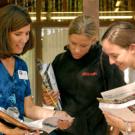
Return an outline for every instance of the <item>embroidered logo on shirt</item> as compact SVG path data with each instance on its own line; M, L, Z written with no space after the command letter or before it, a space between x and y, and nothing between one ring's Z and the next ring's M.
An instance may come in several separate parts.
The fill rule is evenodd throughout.
M83 72L82 71L81 76L96 76L98 74L95 72Z
M19 70L18 69L18 73L19 79L29 80L28 79L27 71Z

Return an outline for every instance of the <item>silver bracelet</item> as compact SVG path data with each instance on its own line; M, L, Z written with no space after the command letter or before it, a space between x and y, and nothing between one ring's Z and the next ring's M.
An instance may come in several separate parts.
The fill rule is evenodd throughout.
M127 122L126 120L125 124L126 128L126 135L129 135L132 131L132 129L131 122Z

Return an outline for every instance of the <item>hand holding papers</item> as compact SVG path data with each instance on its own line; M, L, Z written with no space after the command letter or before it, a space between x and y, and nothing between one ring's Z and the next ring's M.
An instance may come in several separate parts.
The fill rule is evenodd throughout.
M55 102L55 101L51 95L48 93L50 90L54 90L58 91L58 89L55 77L52 66L51 64L42 64L40 60L37 60L37 65L40 72L40 74L43 80L44 90L45 88L46 94L47 92L49 96L50 95L50 98L56 110L62 110L62 108L60 102L60 96L58 102Z
M49 133L58 128L65 129L70 127L74 119L75 118L70 117L66 112L60 111L56 111L53 117L51 117L44 119L39 120L28 123L25 122L26 125L32 129L36 129L35 130L37 129L42 130L48 133ZM63 126L60 125L64 123L63 122L65 123L65 121L67 125Z
M46 90L46 89L45 87L42 93L43 95L43 103L45 103L45 105L53 106L55 105L56 107L58 100L59 102L59 96L60 98L59 93L59 92L55 90ZM45 106L45 107L46 107L47 106Z
M58 125L59 128L63 130L64 129L65 129L69 128L72 124L74 120L75 119L66 113L67 112L61 111L56 111L55 115L54 116L59 118Z
M108 112L113 115L118 117L119 118L124 119L122 120L132 122L134 121L135 123L135 82L130 84L117 88L104 92L101 93L101 94L103 97L103 99L98 99L100 103L99 104L99 108L100 106L101 110Z
M66 112L60 111L56 111L53 117L49 117L45 119L38 120L30 122L25 122L21 121L18 119L16 119L4 111L2 110L0 110L0 119L4 120L4 121L13 125L15 126L13 127L19 127L19 128L27 130L33 133L36 130L42 130L48 133L49 133L56 129L63 126L60 125L59 127L59 121L63 121L67 123L68 123L68 125L62 128L64 129L68 128L72 123L73 122L73 118L69 116Z

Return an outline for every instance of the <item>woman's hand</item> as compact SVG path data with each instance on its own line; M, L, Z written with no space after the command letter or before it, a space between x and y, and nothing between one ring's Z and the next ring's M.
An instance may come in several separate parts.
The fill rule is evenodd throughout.
M21 129L17 127L13 129L11 129L8 131L10 132L5 135L25 135L29 133L27 130L25 130Z
M49 105L53 105L54 107L54 102L57 103L59 98L59 92L58 91L50 90L45 89L44 91L43 89L43 95L42 93L43 97L43 100L44 104Z
M21 129L17 127L13 129L10 129L9 132L11 132L5 135L40 135L40 134L39 130L38 130L31 132L30 132L26 130Z
M58 123L58 128L62 130L69 128L72 124L73 122L73 118L72 121L64 120L59 120Z
M72 117L67 113L63 111L55 111L54 117L55 117L59 118L58 125L57 124L58 128L59 128L63 130L64 129L65 129L69 128L72 124L74 120L74 118Z
M107 112L103 112L105 117L108 124L112 126L120 129L121 130L125 130L125 122L121 119L115 116L114 116Z

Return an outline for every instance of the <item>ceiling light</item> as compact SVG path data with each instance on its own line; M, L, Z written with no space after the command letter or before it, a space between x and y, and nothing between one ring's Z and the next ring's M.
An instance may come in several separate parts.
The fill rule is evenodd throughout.
M114 12L118 12L119 10L118 6L117 8L115 8Z
M99 16L99 19L133 19L133 16Z
M120 0L117 1L115 6L118 7L120 6L121 2Z

